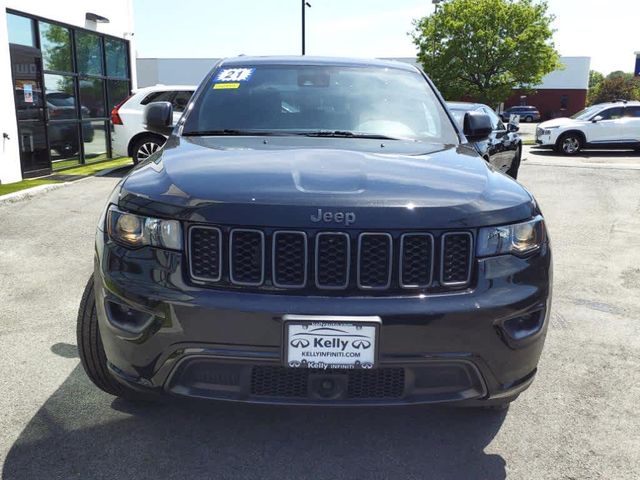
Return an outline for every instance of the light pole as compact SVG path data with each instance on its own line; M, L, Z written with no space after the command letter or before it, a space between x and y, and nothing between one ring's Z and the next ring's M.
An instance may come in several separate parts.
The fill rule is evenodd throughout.
M301 0L302 12L302 53L303 57L305 54L305 19L306 7L311 7L310 3L304 0Z

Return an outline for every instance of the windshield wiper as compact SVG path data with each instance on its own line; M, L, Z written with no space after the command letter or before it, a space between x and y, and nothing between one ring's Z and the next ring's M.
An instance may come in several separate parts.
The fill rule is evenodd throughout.
M184 136L276 136L287 135L283 132L268 131L252 130L230 129L219 129L217 130L189 131L181 133Z
M370 139L393 140L401 140L403 139L388 136L380 134L366 133L360 133L351 131L333 130L318 130L316 131L302 132L296 134L303 135L313 137L330 137L347 138Z

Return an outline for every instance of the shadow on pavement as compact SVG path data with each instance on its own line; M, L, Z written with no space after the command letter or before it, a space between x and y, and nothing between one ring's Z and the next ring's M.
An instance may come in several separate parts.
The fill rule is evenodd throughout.
M57 343L52 345L50 349L53 353L60 356L64 358L79 358L78 350L76 345L65 343Z
M133 169L134 165L124 165L126 166L117 167L99 172L96 176L100 177L117 178L121 178L126 175Z
M502 456L485 454L483 450L501 428L506 412L418 407L376 408L292 408L212 402L181 401L154 405L135 405L104 394L91 385L79 364L57 391L49 398L26 427L8 453L2 474L2 479L75 478L169 479L212 478L306 479L353 478L503 479L506 475Z
M552 157L557 157L569 159L574 159L607 158L618 158L635 157L640 156L640 152L633 150L586 150L581 152L577 155L571 156L565 156L549 148L532 147L529 151L530 154L535 156Z

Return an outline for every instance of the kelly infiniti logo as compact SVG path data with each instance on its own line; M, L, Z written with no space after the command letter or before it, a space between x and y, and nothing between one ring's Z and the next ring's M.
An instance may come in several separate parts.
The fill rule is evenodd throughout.
M310 344L309 340L302 338L295 338L289 343L295 348L305 348L309 346Z
M330 223L339 223L348 226L356 222L356 215L354 212L344 211L330 212L332 211L324 211L319 207L316 214L310 214L310 220L315 223L321 223L319 222Z
M348 332L340 329L321 327L306 332L296 333L290 341L290 345L295 348L305 348L312 346L313 348L328 349L343 351L350 345L353 349L364 350L371 348L372 344L368 337L364 335L354 334Z

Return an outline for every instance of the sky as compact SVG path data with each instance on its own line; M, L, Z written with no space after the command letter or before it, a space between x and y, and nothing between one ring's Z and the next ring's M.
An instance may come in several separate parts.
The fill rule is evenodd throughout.
M133 0L135 16L135 40L138 57L181 58L215 58L240 55L298 55L301 49L301 0L165 0ZM408 32L412 30L412 20L433 13L432 0L308 0L312 6L306 10L306 54L311 55L374 57L411 57L417 54ZM556 48L562 56L588 56L592 58L592 68L606 74L616 70L633 71L635 60L634 51L640 51L640 0L548 0L550 11L557 17L554 23Z

